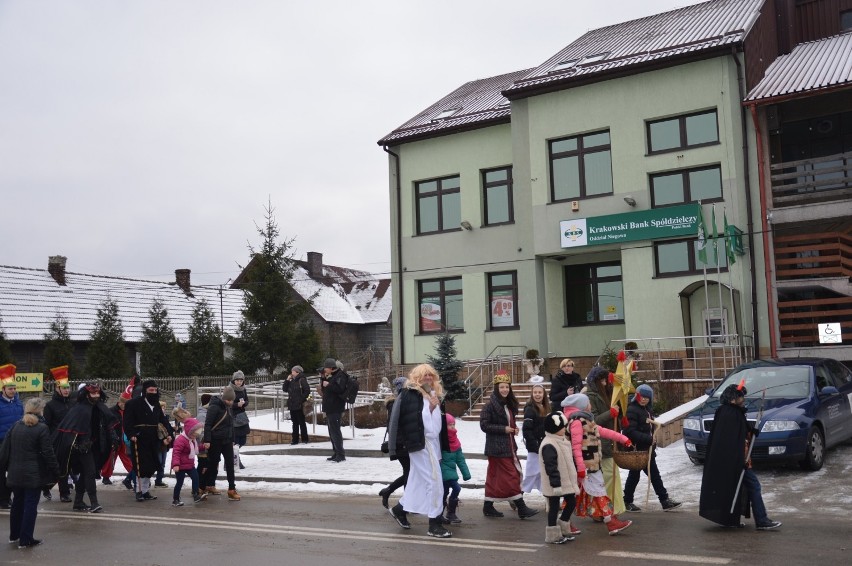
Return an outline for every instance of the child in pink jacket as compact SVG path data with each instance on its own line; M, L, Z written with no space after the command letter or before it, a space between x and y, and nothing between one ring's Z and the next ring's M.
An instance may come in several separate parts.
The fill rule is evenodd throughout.
M566 397L562 402L563 411L570 422L569 430L580 490L576 498L576 516L590 516L596 520L603 520L611 536L631 526L632 520L622 521L613 513L613 505L607 494L600 466L601 454L600 439L604 438L618 442L628 447L632 445L631 441L624 435L596 424L589 399L585 394L577 393ZM571 534L579 534L580 531L570 525Z
M203 433L204 425L194 418L190 417L183 422L183 431L175 439L172 451L171 469L176 478L176 483L174 488L172 505L176 507L184 505L180 498L180 493L185 477L189 476L191 480L193 500L197 503L205 499L207 494L199 492L199 478L196 466L196 457L199 451L198 440Z

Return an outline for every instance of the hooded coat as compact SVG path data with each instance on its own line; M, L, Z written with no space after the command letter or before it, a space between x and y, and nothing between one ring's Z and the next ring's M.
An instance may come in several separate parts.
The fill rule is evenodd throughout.
M712 427L708 441L702 478L699 507L699 516L724 526L739 526L741 516L749 516L749 503L746 489L741 486L737 504L731 512L736 487L742 472L746 465L745 457L747 435L751 428L746 419L745 408L723 402L716 410Z
M299 410L303 410L303 406L311 392L307 379L303 372L299 372L296 376L291 379L284 379L282 387L284 392L288 393L287 407L289 411Z
M94 404L90 402L88 392L84 387L77 391L77 400L63 418L52 433L52 445L60 466L61 476L71 472L72 448L81 452L92 452L96 469L100 471L113 446L119 444L118 429L119 424L111 410L105 404L106 395L101 391L98 401Z
M0 474L7 474L6 483L9 488L26 488L35 489L54 484L59 476L59 466L50 442L50 434L47 426L42 419L29 413L12 426L0 448Z
M173 437L173 429L161 408L158 401L149 404L144 395L130 399L125 405L124 418L124 432L128 439L136 438L135 444L131 441L131 446L136 447L131 455L134 467L138 467L138 476L142 478L149 478L154 476L159 468L160 455L162 442L158 435L158 424L162 424Z
M58 390L53 393L51 400L45 405L43 418L52 434L62 420L76 401L76 397L72 393L66 397L61 395Z

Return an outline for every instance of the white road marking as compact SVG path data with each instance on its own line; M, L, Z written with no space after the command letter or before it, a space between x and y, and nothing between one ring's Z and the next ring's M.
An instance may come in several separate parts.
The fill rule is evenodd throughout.
M663 561L682 562L704 564L729 564L732 559L715 557L686 555L639 552L611 551L603 551L597 554L601 556L620 558L634 558L646 560L650 559Z
M377 541L396 543L423 544L439 544L459 548L481 549L485 547L491 549L518 552L536 552L543 545L517 542L501 542L488 539L437 539L423 535L385 534L367 531L336 530L330 533L327 528L320 528L278 524L243 523L235 525L226 521L218 521L201 519L160 517L156 518L117 514L82 514L78 512L40 511L39 517L71 518L85 520L149 524L153 522L184 527L190 525L206 528L253 532L276 533L293 535L300 534L307 536L352 540Z

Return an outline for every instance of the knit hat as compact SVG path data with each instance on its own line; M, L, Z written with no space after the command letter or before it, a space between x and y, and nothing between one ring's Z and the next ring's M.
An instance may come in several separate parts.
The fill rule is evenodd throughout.
M152 379L148 379L148 380L143 381L142 386L143 392L147 391L148 388L153 387L158 387L157 383L156 381Z
M184 430L188 436L192 436L192 432L194 428L204 425L193 417L189 417L183 422Z
M296 371L298 373L304 373L304 371L303 367L299 365L296 365L291 368L292 371Z
M224 401L234 401L236 396L233 387L229 386L225 386L221 395L221 399Z
M453 425L455 424L456 420L451 414L447 413L445 416L446 422L448 426L452 424Z
M639 398L645 398L652 402L654 393L653 390L648 384L643 384L638 386L636 390L636 396Z
M407 379L405 376L401 376L394 379L393 384L394 392L398 395L401 393Z
M50 371L55 381L55 387L70 387L68 373L69 367L68 365L65 365L54 368L51 368Z
M322 368L326 368L337 369L337 360L333 358L329 357L324 360Z
M555 434L560 430L564 428L568 425L568 420L562 412L554 411L544 418L544 427L546 433Z
M237 371L233 373L232 380L233 381L240 379L245 381L245 376L243 371L239 370L237 370Z
M580 393L576 393L568 396L561 402L561 407L575 407L581 410L585 410L589 406L590 402L588 397L584 394Z
M12 364L6 364L0 367L0 383L3 387L16 385L15 378L16 370L16 366Z
M609 371L605 368L600 366L595 366L590 372L587 377L586 382L588 386L597 389L597 381L601 379L607 379Z

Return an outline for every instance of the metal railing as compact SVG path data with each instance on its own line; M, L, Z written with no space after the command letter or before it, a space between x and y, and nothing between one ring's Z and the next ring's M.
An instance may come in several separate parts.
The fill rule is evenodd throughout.
M483 397L486 388L491 386L493 376L498 370L505 369L514 376L517 366L521 365L528 347L524 346L497 345L485 358L478 360L470 360L466 366L474 368L469 371L464 383L469 392L468 401L470 411Z

